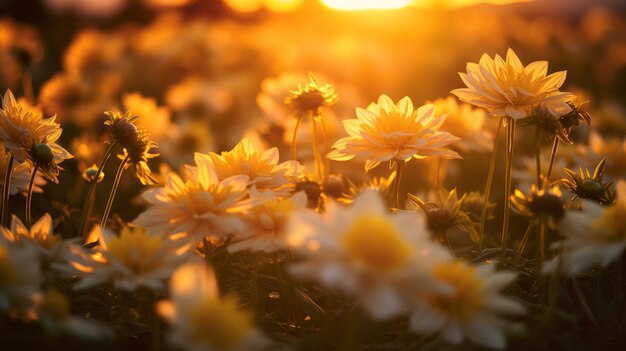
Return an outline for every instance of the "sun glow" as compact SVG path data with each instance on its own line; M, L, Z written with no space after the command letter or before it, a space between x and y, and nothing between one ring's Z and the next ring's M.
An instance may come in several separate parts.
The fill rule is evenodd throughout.
M339 10L346 10L353 11L357 10L380 9L397 9L402 8L408 6L414 2L413 0L322 0L322 3L328 7Z

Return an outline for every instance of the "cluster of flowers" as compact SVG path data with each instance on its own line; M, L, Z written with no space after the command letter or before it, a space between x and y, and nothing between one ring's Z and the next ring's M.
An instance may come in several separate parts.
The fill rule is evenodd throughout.
M461 78L467 87L451 92L466 103L457 103L452 97L416 108L408 97L395 102L385 94L365 108L356 108L356 118L342 121L348 136L338 140L329 148L319 148L320 140L327 141L326 113L339 99L332 85L322 84L313 76L293 89L284 100L294 118L290 160L281 162L278 147L264 149L245 137L232 150L219 153L194 153L194 163L177 172L170 172L162 183L142 194L148 208L116 234L105 227L123 171L128 168L145 186L159 183L148 166L148 159L158 156L156 143L132 113L107 112L108 146L99 165L84 174L90 185L77 233L71 239L55 234L54 218L47 214L31 226L30 204L37 173L56 183L61 162L73 156L56 143L62 132L54 117L45 119L40 111L6 92L0 112L0 138L7 156L0 244L0 308L15 317L39 321L46 330L98 337L111 335L107 328L71 315L71 300L54 286L58 279L70 280L69 289L79 290L110 284L115 289L132 292L144 289L158 293L170 289L167 301L154 302L160 315L169 325L169 341L189 350L262 349L273 341L255 328L252 314L241 308L235 298L219 295L218 280L202 260L213 247L224 247L233 255L242 251L274 254L296 281L306 281L348 297L353 304L346 311L360 307L375 321L408 317L408 329L417 334L436 334L451 344L467 340L491 348L505 348L509 317L525 313L520 301L502 294L517 274L495 268L514 265L508 256L509 208L533 219L516 255L523 259L524 245L535 226L541 246L535 257L539 271L557 276L582 274L615 261L626 248L626 229L620 220L626 213L626 182L617 179L617 191L602 179L608 160L599 163L592 175L588 170L567 171L571 179L562 182L580 200L565 201L557 183L550 182L559 142L568 142L571 129L589 118L580 108L572 94L559 91L566 78L565 71L547 75L548 63L541 61L525 66L511 49L505 57L484 55L478 63L469 63ZM406 164L413 159L436 158L450 160L462 158L458 152L489 149L492 141L480 127L487 113L500 119L494 142L494 156L502 127L507 128L504 219L499 261L472 263L458 258L449 237L451 229L463 231L481 248L486 244L485 222L490 216L489 191L495 165L494 157L485 194L471 193L459 198L456 191L441 191L438 199L428 202L416 195L408 194L414 208L404 207L405 194L401 189ZM510 195L516 123L537 126L537 140L547 136L555 141L547 172L542 172L539 141L537 149L537 181L527 195L520 190ZM354 159L363 160L366 173L385 162L395 169L388 177L344 189L342 177L332 172L330 161L346 161ZM102 169L120 146L120 163L100 223L87 233L91 220L93 192L102 177ZM27 189L26 225L15 215L8 224L10 180L21 171L30 179ZM309 125L314 172L298 162L297 143L302 122ZM476 116L456 136L445 130L448 109L465 111L462 116ZM545 254L549 232L554 254Z

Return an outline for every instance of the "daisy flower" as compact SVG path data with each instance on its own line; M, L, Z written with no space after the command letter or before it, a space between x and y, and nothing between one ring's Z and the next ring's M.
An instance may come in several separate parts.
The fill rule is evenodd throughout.
M307 207L307 197L305 192L301 191L289 198L279 197L273 192L259 192L252 188L251 197L260 203L253 208L247 213L246 220L248 227L245 237L242 241L230 245L229 251L234 252L245 250L271 252L286 249L288 246L286 240L287 233L286 229L286 225L290 217L293 213Z
M349 136L338 140L333 146L333 151L326 156L332 160L343 161L351 160L356 157L366 160L365 169L369 171L383 162L392 160L407 161L411 158L422 159L428 156L438 156L449 159L460 158L459 154L445 147L460 139L448 133L438 130L446 120L446 115L436 115L434 105L426 105L415 110L411 101L408 97L403 98L396 104L386 95L381 95L376 103L371 103L366 109L356 108L357 119L343 120L344 127Z
M436 110L439 113L448 115L441 129L454 135L461 139L451 145L451 148L464 152L491 152L493 144L493 135L489 132L482 129L486 115L484 110L474 108L470 105L465 103L460 103L453 97L450 96L444 99L438 99L432 102Z
M417 306L410 315L409 327L412 331L429 334L439 332L442 338L451 343L457 344L466 339L485 347L500 349L505 347L505 332L507 324L502 315L509 315L522 314L524 310L521 304L510 298L501 295L501 290L515 279L515 274L506 272L495 272L493 264L470 265L461 261L450 261L440 262L434 265L431 272L433 278L445 288L426 296L418 296L415 300Z
M107 282L112 282L115 287L123 290L132 291L142 286L156 290L160 290L166 288L164 282L169 278L175 269L187 259L186 252L187 248L169 239L158 236L151 235L143 228L132 228L124 227L119 236L107 230L101 230L98 225L88 237L99 239L99 246L91 252L78 247L72 247L74 258L70 264L82 279L74 287L80 289L95 286Z
M408 307L401 293L408 289L427 290L430 286L423 270L437 260L446 259L450 256L445 249L430 241L430 234L426 226L425 218L419 213L408 213L389 214L383 200L376 190L364 190L349 207L344 208L333 202L327 204L326 213L321 215L307 209L294 214L290 223L288 242L294 249L294 253L302 259L291 266L291 273L298 277L315 280L325 287L339 290L358 299L367 312L376 319L387 319L406 311Z
M157 310L170 326L168 338L170 342L185 350L194 351L220 351L225 350L232 351L255 350L267 347L267 342L258 331L254 328L252 314L240 308L236 299L229 297L220 297L214 272L201 263L189 263L176 270L172 277L170 287L170 300L160 302L157 306Z
M331 84L321 84L315 76L311 73L309 73L308 82L304 85L299 83L297 89L290 91L290 95L284 99L286 105L291 107L295 112L297 117L300 118L309 114L316 118L322 115L321 108L331 106L337 102L338 98L337 94L335 92L335 87Z
M213 153L205 154L197 153L196 157L206 160L212 164L217 175L220 180L226 179L233 176L242 175L249 176L248 186L254 185L260 191L268 190L277 191L284 195L288 195L293 187L293 181L302 176L303 172L303 167L296 161L291 160L279 164L279 153L278 148L274 147L267 150L260 150L249 138L243 138L232 150L223 152L220 154Z
M189 169L188 179L184 181L177 175L173 173L169 174L164 186L146 191L142 196L149 204L148 208L133 221L133 225L144 227L156 235L169 235L180 234L201 240L207 237L215 239L229 235L241 233L244 227L240 214L251 207L252 203L245 199L248 195L248 176L239 175L220 180L211 162L197 153L195 159L195 166Z
M516 120L525 118L531 113L533 108L541 105L552 114L559 117L573 111L568 102L574 98L570 93L558 91L566 80L566 70L547 75L548 61L537 61L524 66L513 50L509 48L505 59L496 54L494 59L485 54L481 57L479 63L467 63L467 73L460 73L461 78L467 87L453 90L451 93L457 96L460 100L476 106L485 108L494 116L508 116Z
M544 265L543 273L552 273L556 271L559 265L568 275L577 276L595 267L605 268L620 257L626 247L626 225L624 221L626 217L626 181L618 180L616 187L617 198L615 203L607 207L603 207L592 201L584 200L582 211L570 210L566 212L557 229L564 238L561 242L554 244L554 248L563 250L561 254Z

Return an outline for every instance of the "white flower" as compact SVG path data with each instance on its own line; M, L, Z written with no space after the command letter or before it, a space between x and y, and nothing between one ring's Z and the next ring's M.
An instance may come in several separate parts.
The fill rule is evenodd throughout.
M253 188L251 191L251 197L260 203L252 208L245 217L248 224L244 239L229 246L229 252L235 252L244 250L272 252L288 248L286 226L291 215L295 212L305 208L307 204L307 195L303 192L298 192L293 197L287 198L280 197L271 191L259 192Z
M240 214L251 207L252 203L244 199L248 194L248 176L242 175L233 176L220 181L210 161L196 153L195 161L196 167L190 167L187 181L183 181L177 174L169 174L164 187L152 189L143 193L143 198L151 205L133 221L133 225L147 228L153 235L174 235L179 234L201 240L208 237L214 240L229 235L241 233L244 229Z
M325 214L321 215L309 210L304 210L293 215L290 225L288 242L303 259L293 264L290 271L296 276L315 280L325 287L337 289L358 298L366 311L376 319L390 318L406 311L408 306L402 296L403 292L408 289L426 290L431 287L426 273L429 266L438 261L449 257L447 250L430 241L430 234L426 226L425 218L419 213L407 213L389 214L383 200L376 190L366 190L346 209L335 203L329 203Z
M219 297L217 283L213 271L201 263L190 263L180 267L173 275L170 288L170 301L162 301L157 306L157 310L170 326L168 338L171 343L190 351L248 351L266 348L268 343L253 326L251 314L239 308L237 301L231 297Z
M542 273L553 273L560 267L566 274L574 276L582 274L593 268L599 267L604 268L619 258L626 248L626 197L626 181L620 179L616 185L617 199L615 203L604 208L593 201L584 201L582 211L573 210L567 211L558 226L558 232L564 237L563 241L557 243L552 247L564 250L561 254L544 265Z
M41 274L38 252L32 246L26 246L16 245L0 239L0 311L13 311L23 316L28 315L33 305L34 301L39 294L39 289L43 280Z
M107 230L101 230L99 226L95 228L96 234L90 233L90 237L99 237L99 246L91 251L73 246L74 259L70 264L82 279L75 285L76 289L86 288L108 282L112 282L117 288L132 291L141 286L156 290L160 290L165 288L164 282L169 279L174 270L187 259L188 247L181 247L179 243L163 237L148 235L144 228L123 228L119 237Z
M440 332L443 339L451 343L458 344L466 338L477 344L490 348L505 348L505 330L508 324L500 315L505 314L520 314L524 312L522 306L514 300L501 295L499 291L515 279L515 273L495 272L493 264L482 264L475 267L458 260L437 263L432 270L432 277L446 288L425 296L419 294L415 300L417 306L411 314L409 324L410 329L419 333L431 333Z

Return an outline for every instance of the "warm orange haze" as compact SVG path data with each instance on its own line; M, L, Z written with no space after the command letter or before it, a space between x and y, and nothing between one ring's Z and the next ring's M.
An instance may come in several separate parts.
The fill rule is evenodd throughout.
M159 350L178 351L347 350L624 350L626 344L626 139L626 4L619 0L359 0L34 0L3 0L0 6L0 350Z

